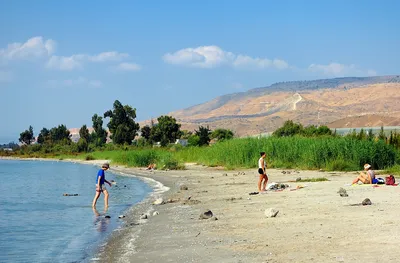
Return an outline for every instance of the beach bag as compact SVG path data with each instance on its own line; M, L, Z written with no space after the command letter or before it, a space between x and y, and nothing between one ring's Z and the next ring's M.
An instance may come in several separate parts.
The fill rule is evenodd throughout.
M386 180L386 185L394 185L395 183L395 177L392 175L390 175L384 179Z

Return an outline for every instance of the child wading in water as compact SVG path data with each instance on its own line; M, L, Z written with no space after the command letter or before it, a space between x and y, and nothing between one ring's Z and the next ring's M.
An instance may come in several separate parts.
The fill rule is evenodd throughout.
M96 180L96 192L92 205L93 208L96 207L96 204L99 197L102 192L104 193L104 197L105 205L106 209L108 206L108 201L109 195L107 190L104 184L106 182L111 188L111 183L105 179L105 175L104 171L109 169L109 165L110 164L107 163L103 164L101 169L98 172Z
M266 165L267 167L265 160L266 154L265 152L261 152L260 154L261 156L259 160L258 161L258 171L259 175L258 188L259 192L265 192L268 180L268 177L266 173Z

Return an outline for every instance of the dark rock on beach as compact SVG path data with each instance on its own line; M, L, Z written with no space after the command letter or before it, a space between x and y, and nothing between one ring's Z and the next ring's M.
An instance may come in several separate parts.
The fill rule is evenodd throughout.
M368 198L367 198L362 201L362 205L365 205L363 206L367 205L371 205L372 203L370 199Z
M341 187L337 193L340 193L338 194L342 197L348 197L347 191L343 188Z
M213 217L213 214L211 210L206 210L200 214L199 219L208 219Z
M185 185L181 185L180 188L180 190L188 190L188 187Z

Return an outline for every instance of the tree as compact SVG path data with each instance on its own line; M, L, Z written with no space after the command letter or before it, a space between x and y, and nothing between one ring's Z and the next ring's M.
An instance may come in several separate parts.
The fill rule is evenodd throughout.
M193 132L191 131L186 130L182 130L181 133L180 139L189 139L193 134Z
M198 146L208 145L210 141L210 139L211 131L207 125L207 127L199 126L199 130L195 130L196 137L197 135L199 138Z
M361 128L361 129L357 136L357 139L361 140L365 140L367 137L367 136L363 128Z
M291 136L298 134L300 134L303 129L303 127L301 124L295 123L291 120L287 120L289 121L285 121L284 125L273 132L273 135L278 137Z
M136 114L136 109L128 105L123 106L117 99L113 105L113 110L106 111L104 114L104 118L110 117L110 120L107 126L112 134L111 138L115 144L125 144L123 143L131 144L135 137L140 127L138 123L135 122Z
M94 114L92 118L94 132L92 134L92 138L96 146L101 146L105 144L107 139L107 134L106 130L102 127L103 123L103 121L102 117L97 115L98 114Z
M141 136L147 141L149 141L151 133L151 127L147 125L141 128Z
M384 127L382 125L380 131L378 135L378 139L386 141L386 139L387 139L384 131Z
M182 126L176 122L176 119L171 116L159 116L161 117L157 118L158 122L151 130L151 133L150 137L152 141L156 142L160 142L161 146L165 146L176 141L176 139L180 138L181 134L180 127Z
M50 132L47 128L43 128L40 132L38 136L37 141L40 144L42 144L50 141Z
M80 128L79 132L80 138L84 139L88 144L90 141L90 136L89 131L86 125L84 125Z
M20 133L20 137L19 140L22 144L23 143L27 145L30 145L34 140L33 127L31 126L29 126L29 129L24 131L25 132Z
M83 125L80 129L79 131L80 139L79 139L77 144L78 150L79 152L88 151L88 148L90 140L90 136L89 131L86 125Z
M367 140L372 141L374 140L375 136L372 129L369 129L367 136Z
M211 134L211 138L216 140L221 141L232 139L234 135L232 131L227 129L220 129L222 128L214 130Z
M320 126L317 128L316 135L320 136L325 135L332 135L332 132L330 128L324 125Z
M50 139L52 143L56 143L67 144L71 143L71 141L70 136L71 138L70 132L65 125L60 125L57 127L51 128L49 132Z

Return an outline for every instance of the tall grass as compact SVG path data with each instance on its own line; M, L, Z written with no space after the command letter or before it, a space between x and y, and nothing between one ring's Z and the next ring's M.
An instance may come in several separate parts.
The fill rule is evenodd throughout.
M259 156L259 152L264 151L267 153L267 161L270 167L283 168L317 169L336 170L358 170L366 163L370 163L376 169L382 169L394 165L396 158L396 152L391 146L387 145L383 142L363 141L340 137L328 137L308 138L295 136L280 138L273 137L256 139L256 138L236 139L218 143L210 147L204 148L188 148L175 153L176 158L184 162L196 162L210 166L223 166L229 169L241 167L248 168L256 167Z
M173 147L169 149L161 148L145 148L131 147L123 149L98 151L71 157L85 159L106 159L118 164L136 167L145 167L154 162L158 169L181 169L184 162L194 162L210 166L222 166L227 169L244 168L256 168L260 152L264 150L267 154L267 162L269 167L282 168L317 169L343 171L360 170L365 163L370 163L374 169L389 169L396 164L400 164L400 155L397 150L381 141L358 140L345 137L315 137L311 138L294 136L294 137L242 138L233 139L218 143L208 147ZM60 155L60 158L69 158L68 156Z

